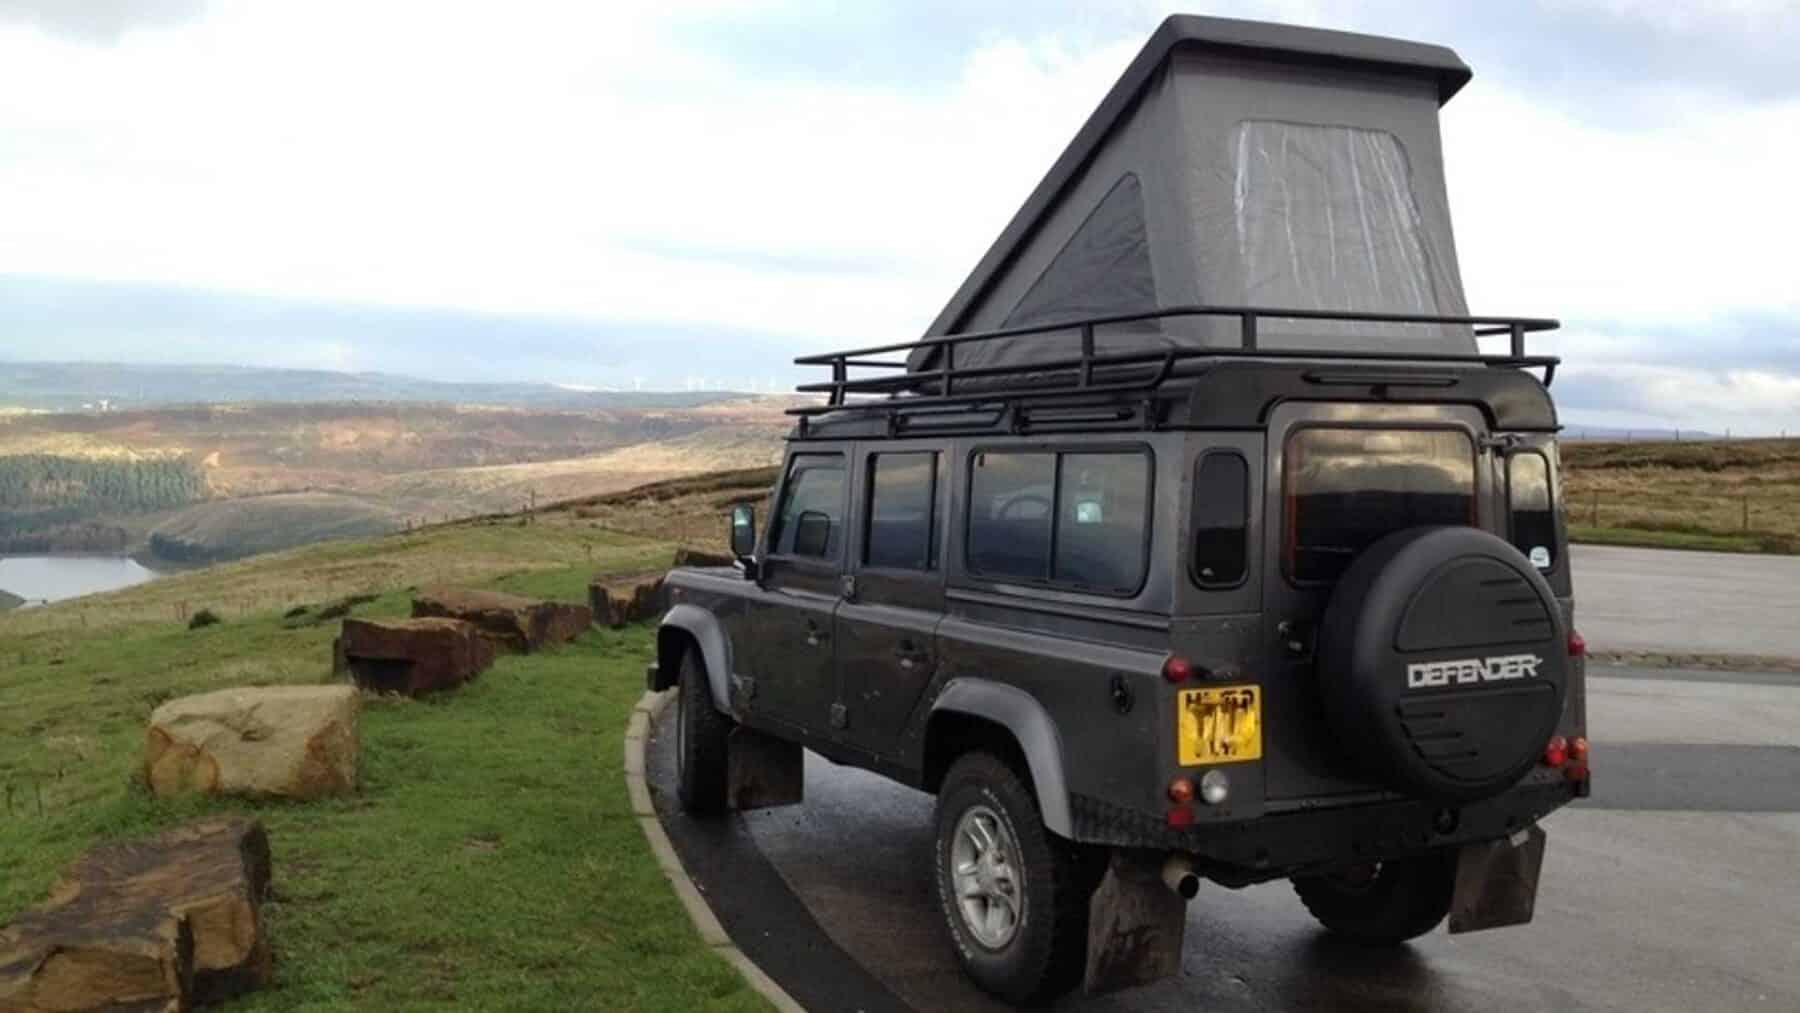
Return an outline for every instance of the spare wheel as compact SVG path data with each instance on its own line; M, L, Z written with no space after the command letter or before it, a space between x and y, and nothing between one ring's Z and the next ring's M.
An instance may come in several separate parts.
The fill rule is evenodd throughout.
M1515 784L1537 763L1562 714L1568 675L1567 633L1560 608L1544 577L1515 547L1495 535L1473 527L1416 527L1393 533L1369 546L1346 570L1331 595L1317 641L1318 675L1325 714L1342 747L1367 773L1408 794L1439 801L1469 801L1498 794Z

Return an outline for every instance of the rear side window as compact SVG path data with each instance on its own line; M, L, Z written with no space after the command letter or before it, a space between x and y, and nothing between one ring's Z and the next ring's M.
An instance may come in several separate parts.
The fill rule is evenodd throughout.
M1150 458L1142 451L1101 452L982 452L973 458L968 535L968 563L972 572L1000 579L1055 583L1082 590L1119 595L1133 593L1143 581L1146 559L1150 489Z
M1512 542L1540 570L1552 569L1555 562L1555 519L1548 460L1543 454L1533 451L1512 453L1508 459L1508 493Z
M995 578L1031 581L1048 580L1054 507L1056 458L1052 453L985 452L975 455L971 479L968 536L968 564L971 570Z
M1236 452L1214 451L1203 455L1197 466L1193 500L1192 571L1195 581L1203 587L1229 587L1240 583L1245 577L1248 557L1247 532L1249 486L1248 463Z
M869 567L919 570L930 570L936 567L934 521L936 453L888 453L872 455L870 459L870 507L863 563Z
M1289 578L1300 583L1333 582L1363 548L1394 531L1418 525L1467 525L1475 523L1474 447L1463 431L1319 427L1300 430L1289 438L1284 455L1284 569Z
M775 516L770 536L773 554L836 561L842 541L845 482L844 458L836 454L797 454L791 460L781 504Z

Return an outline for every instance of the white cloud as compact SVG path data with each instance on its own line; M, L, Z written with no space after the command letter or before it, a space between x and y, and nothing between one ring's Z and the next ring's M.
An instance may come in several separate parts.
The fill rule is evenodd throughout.
M923 98L880 89L746 81L668 45L648 17L589 5L480 16L471 7L232 7L187 31L134 36L105 51L0 28L0 128L18 139L0 163L0 271L169 282L308 297L641 319L689 319L813 335L906 335L928 321L1128 58L1136 40L1076 56L1051 45L998 44L974 53L953 88ZM664 250L686 246L893 262L894 272L829 276L643 253L645 236Z
M1695 325L1745 311L1800 313L1800 294L1786 249L1800 226L1800 192L1792 185L1793 166L1800 163L1800 101L1745 107L1669 93L1664 123L1651 129L1624 131L1583 126L1511 94L1474 87L1445 107L1444 125L1449 176L1463 269L1473 303L1502 312L1541 312L1598 321L1684 322Z
M1138 34L1102 46L1065 44L1047 30L970 50L953 80L914 86L748 78L717 56L675 43L668 25L741 3L687 4L675 15L658 2L483 4L321 2L216 4L204 19L95 46L0 21L0 272L136 280L334 300L714 324L790 335L796 351L841 339L894 340L915 334L940 308L1142 42ZM1452 202L1470 304L1479 311L1557 315L1617 332L1562 343L1573 379L1602 362L1650 362L1657 346L1632 335L1687 325L1699 341L1720 319L1745 314L1800 316L1789 247L1800 232L1800 200L1789 178L1800 159L1800 103L1733 104L1671 85L1658 93L1659 122L1625 129L1595 125L1478 79L1444 113ZM1720 372L1671 401L1701 414L1754 404L1782 411L1789 386ZM1340 6L1320 0L1247 4L1309 22ZM303 353L309 362L355 362L353 350L325 342ZM1774 0L1742 0L1740 16Z

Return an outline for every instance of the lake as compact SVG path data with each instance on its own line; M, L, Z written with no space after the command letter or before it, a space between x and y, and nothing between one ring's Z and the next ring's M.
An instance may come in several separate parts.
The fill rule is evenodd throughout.
M0 589L26 599L30 603L51 602L136 585L160 576L129 557L94 556L0 556Z

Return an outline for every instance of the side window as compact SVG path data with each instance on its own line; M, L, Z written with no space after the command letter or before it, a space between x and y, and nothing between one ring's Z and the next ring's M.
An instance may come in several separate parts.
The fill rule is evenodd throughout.
M1540 571L1552 569L1555 562L1555 522L1548 461L1543 454L1533 451L1513 453L1508 459L1508 488L1512 541Z
M1069 453L1061 455L1057 497L1058 515L1052 556L1054 581L1114 594L1133 592L1143 580L1150 480L1148 456L1139 452L1115 453Z
M1110 594L1129 594L1141 584L1145 570L1150 492L1150 458L1141 451L1091 453L989 452L975 454L972 466L966 555L971 572L998 579L1057 583Z
M1227 451L1213 451L1203 455L1197 466L1193 498L1192 575L1201 587L1230 587L1240 583L1246 575L1248 554L1247 533L1249 487L1248 463L1239 453Z
M837 454L797 454L791 460L781 504L774 518L770 536L771 554L831 560L837 559L842 540L845 481L844 458Z
M935 534L935 482L937 454L929 452L876 454L870 457L870 495L863 563L869 567L927 570L936 569Z
M1054 510L1055 480L1055 455L1043 452L985 452L975 455L970 485L968 540L968 563L972 571L997 578L1039 581L1049 578L1049 552Z

